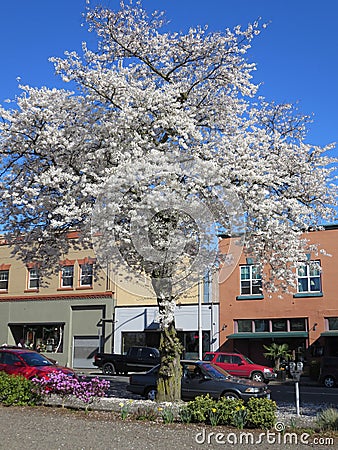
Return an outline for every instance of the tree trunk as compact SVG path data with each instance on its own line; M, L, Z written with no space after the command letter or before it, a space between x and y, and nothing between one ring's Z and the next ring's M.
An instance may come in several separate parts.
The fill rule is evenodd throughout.
M174 323L162 329L160 345L161 361L157 386L157 402L173 402L181 399L181 377L182 373L180 361L182 350L182 346L178 338Z
M159 314L161 330L160 350L161 354L161 360L159 373L159 377L157 385L157 401L162 402L166 401L171 402L181 399L181 376L182 372L180 359L183 348L179 340L175 327L175 319L174 315L175 309L175 300L172 295L172 281L169 275L166 277L152 277L152 284L157 295L157 299L159 310Z

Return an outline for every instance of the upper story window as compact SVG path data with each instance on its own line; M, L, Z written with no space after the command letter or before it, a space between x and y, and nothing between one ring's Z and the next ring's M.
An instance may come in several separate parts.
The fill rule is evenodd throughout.
M299 266L297 271L298 283L298 293L310 293L321 292L322 289L321 284L321 270L320 261L309 261Z
M0 270L0 290L8 290L9 274L9 270Z
M71 288L73 287L74 273L74 265L66 265L61 268L61 288Z
M240 295L262 295L262 282L261 267L258 265L254 265L246 265L240 266Z
M93 284L93 265L88 263L84 264L81 264L80 267L80 287L88 286L92 286Z
M28 271L28 289L38 289L39 287L39 270L36 268L29 268Z

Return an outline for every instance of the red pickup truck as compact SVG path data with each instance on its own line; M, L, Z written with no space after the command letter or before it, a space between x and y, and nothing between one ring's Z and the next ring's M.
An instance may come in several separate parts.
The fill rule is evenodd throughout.
M230 375L247 378L257 381L268 383L270 380L275 379L277 375L273 368L256 364L247 357L241 354L236 353L214 352L206 352L203 357L203 360L210 362L218 366L227 371Z

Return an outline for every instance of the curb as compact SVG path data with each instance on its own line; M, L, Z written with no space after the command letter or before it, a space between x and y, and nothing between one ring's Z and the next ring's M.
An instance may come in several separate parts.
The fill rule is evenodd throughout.
M299 382L299 385L302 386L319 387L323 387L318 381L312 380L308 378L303 379L301 378ZM291 379L288 379L284 381L280 380L276 380L270 381L269 385L285 385L292 386L295 384L295 380Z

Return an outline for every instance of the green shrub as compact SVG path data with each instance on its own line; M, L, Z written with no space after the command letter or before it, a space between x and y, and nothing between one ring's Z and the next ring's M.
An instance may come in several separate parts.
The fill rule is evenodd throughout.
M180 419L187 424L188 421L209 423L212 425L230 425L242 430L245 427L268 429L273 427L276 421L276 403L268 399L251 398L245 405L243 400L239 399L231 399L223 398L218 401L213 400L209 394L204 396L197 396L194 400L189 402L185 407L180 410Z
M226 425L231 425L241 429L240 420L244 415L242 411L245 411L244 401L240 399L231 399L223 398L217 402L216 407L218 411L219 417L219 424Z
M247 424L249 427L256 428L269 429L273 427L276 421L276 412L277 408L275 402L269 399L265 398L250 398L246 405L247 411Z
M8 406L15 405L21 406L26 405L32 406L37 404L41 401L41 397L32 381L28 380L22 376L9 375L4 372L0 372L0 402L4 405Z
M329 408L327 409L322 411L317 415L316 419L316 423L322 432L323 431L337 431L338 429L338 410L334 408Z
M210 413L212 409L216 408L216 401L211 398L209 394L206 395L198 396L192 401L188 402L187 409L190 413L192 422L210 422Z

